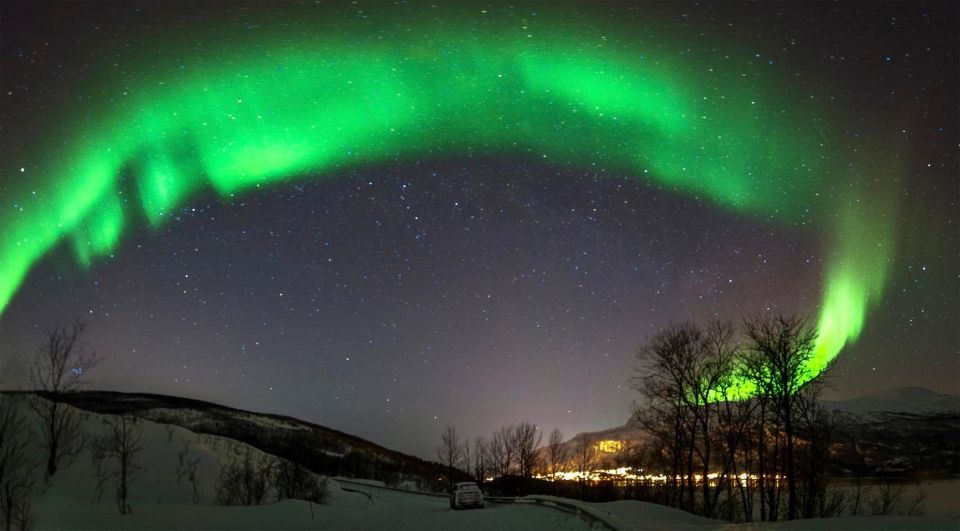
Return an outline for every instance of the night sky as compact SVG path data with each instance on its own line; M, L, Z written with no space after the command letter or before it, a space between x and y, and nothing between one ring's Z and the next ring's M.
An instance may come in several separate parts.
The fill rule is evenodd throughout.
M37 350L48 327L80 318L87 322L89 344L104 361L90 374L91 388L163 393L302 418L430 458L443 426L451 423L470 436L526 419L568 435L626 422L636 393L628 385L636 352L646 336L672 322L740 318L758 312L800 313L817 318L833 237L819 210L787 221L774 212L749 212L601 160L575 162L529 150L504 151L475 142L466 149L439 149L344 164L229 196L204 188L185 198L153 225L132 206L119 244L83 268L65 240L43 253L0 315L0 356L3 388L27 385L21 357ZM960 393L960 255L958 161L958 4L823 4L803 2L768 5L617 3L600 8L573 8L566 15L574 25L635 24L638 43L649 26L671 36L672 62L723 54L727 69L759 70L786 88L776 105L799 115L830 109L834 160L867 159L856 178L869 183L871 168L898 167L886 186L895 188L896 206L882 217L895 229L882 295L869 304L861 337L840 352L828 396L840 399L903 384ZM529 21L547 6L495 4L433 15L428 5L173 3L4 3L0 9L0 228L17 213L22 192L35 193L31 170L46 156L57 157L50 140L88 123L84 108L103 109L117 86L138 84L135 74L154 62L187 64L213 42L234 54L257 55L260 34L296 18L293 34L357 16L365 28L388 25L405 10L410 20L470 23L491 11L509 20ZM816 197L840 194L848 183L838 164L822 180ZM137 169L124 167L116 184L119 196L135 201Z

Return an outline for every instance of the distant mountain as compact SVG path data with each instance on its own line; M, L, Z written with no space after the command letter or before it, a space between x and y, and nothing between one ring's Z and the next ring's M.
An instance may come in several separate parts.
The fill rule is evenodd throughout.
M821 402L833 414L836 438L842 448L839 453L849 452L854 445L865 454L874 474L900 474L957 477L960 473L960 395L943 395L922 387L896 387L849 400Z
M922 387L906 386L888 389L853 399L834 401L824 400L820 402L829 410L862 415L873 413L904 413L916 415L933 415L953 413L960 413L960 395L943 395Z
M641 423L636 421L629 421L623 425L598 431L579 433L566 441L562 444L567 456L574 456L578 445L581 438L585 437L596 447L601 468L615 468L615 456L629 444L643 444L651 440L651 435ZM541 457L546 458L547 450L545 446L541 451Z

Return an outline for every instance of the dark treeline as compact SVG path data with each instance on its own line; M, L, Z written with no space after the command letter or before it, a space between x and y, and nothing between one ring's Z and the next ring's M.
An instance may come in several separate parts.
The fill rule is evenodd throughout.
M919 502L903 505L903 485L890 481L867 496L866 478L874 472L859 431L844 433L818 401L825 373L808 374L818 334L806 321L795 317L763 316L746 320L739 328L724 322L673 325L648 338L636 356L636 373L630 382L640 395L633 417L646 436L634 441L597 440L584 433L566 442L557 428L547 435L531 421L502 427L490 434L465 439L452 425L443 431L435 462L399 453L335 430L276 415L257 415L277 422L269 428L238 410L189 399L143 394L77 391L83 375L98 362L81 341L83 324L55 328L35 356L31 370L36 392L0 392L0 529L29 528L33 521L32 498L60 470L69 466L88 444L97 466L96 499L105 486L112 483L119 513L129 515L128 490L142 472L140 415L155 422L180 425L196 433L236 439L272 456L257 456L249 449L233 463L224 464L217 485L217 503L245 504L292 497L322 502L327 484L312 474L381 480L387 485L436 492L446 490L456 481L475 480L488 495L546 494L595 501L626 499L651 501L717 519L748 521L916 511ZM176 477L193 485L193 503L199 503L197 460L184 445ZM83 434L77 407L105 415L102 434ZM42 461L27 462L32 420L37 422ZM829 479L839 471L850 480L847 489L828 489ZM626 473L604 473L611 469L624 469Z
M830 457L839 446L834 421L818 400L824 386L823 373L810 374L818 331L802 318L764 315L745 320L739 329L731 323L713 322L705 326L689 323L673 325L650 337L636 355L636 373L630 382L640 395L633 417L649 436L642 441L614 441L616 448L601 448L603 442L582 434L565 443L559 430L554 430L544 443L541 431L530 423L502 427L496 432L470 440L460 437L453 426L445 429L437 455L451 482L470 476L489 493L500 495L549 494L598 501L633 499L652 501L709 517L734 521L777 520L867 513L860 503L852 503L846 491L827 489L831 471L837 469ZM602 470L627 469L627 474L606 474Z
M831 443L831 420L817 400L824 384L821 375L807 374L817 340L817 331L801 318L764 316L746 320L740 335L730 323L714 322L704 328L690 323L672 326L652 336L638 354L638 365L633 384L643 398L634 415L653 436L654 448L649 453L650 465L666 474L662 496L666 504L713 518L751 521L757 513L761 521L835 515L837 505L827 498L827 464Z

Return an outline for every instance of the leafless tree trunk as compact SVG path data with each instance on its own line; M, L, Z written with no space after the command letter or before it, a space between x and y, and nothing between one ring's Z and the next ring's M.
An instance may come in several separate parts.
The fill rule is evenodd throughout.
M866 453L860 449L860 429L858 428L853 431L853 438L849 441L848 446L850 454L848 458L853 464L854 490L851 505L851 514L854 516L859 516L863 507L863 503L867 488L864 484L864 479L868 472L868 466Z
M512 444L513 436L513 426L502 426L498 431L494 432L488 444L491 467L496 476L502 478L507 476L511 473L514 457L514 448Z
M27 450L31 443L28 425L20 402L22 398L0 394L0 518L4 531L16 528L27 529L31 523L31 513L33 484L31 474L35 464L29 460Z
M877 487L875 496L870 502L870 514L874 516L884 516L890 514L902 514L910 516L918 516L923 513L922 507L923 499L923 494L911 500L905 500L906 488L902 479L896 478L887 478Z
M833 422L829 414L818 400L823 387L822 380L816 379L807 383L799 394L795 402L798 425L798 431L804 442L800 448L796 470L800 484L799 495L799 511L802 518L824 517L826 510L828 478L827 472L833 429Z
M633 441L624 441L614 458L614 464L618 467L624 467L634 474L640 474L644 465L644 448L639 442ZM627 488L626 499L639 499L638 492L641 482L634 479L628 479L625 483Z
M597 454L595 444L592 438L582 433L576 440L576 444L574 450L574 462L578 475L579 495L581 500L584 499L586 480L588 476L593 470L596 464L597 458Z
M71 461L79 453L81 444L80 421L75 410L62 403L62 394L77 390L84 382L82 376L97 364L98 360L94 354L88 352L81 338L86 326L78 320L69 327L56 326L48 335L46 345L37 352L31 367L31 379L35 388L45 400L39 399L33 403L33 408L41 420L43 428L42 438L47 451L46 475L48 479L54 475L60 466Z
M490 437L486 444L487 462L491 473L494 478L500 477L503 473L505 456L506 450L502 440L499 436L499 432L494 432Z
M747 522L752 521L753 501L753 490L749 475L754 469L752 435L752 424L757 404L757 400L725 400L717 404L717 437L723 463L721 478L727 488L729 499L734 499L734 489L740 500L740 511ZM736 392L733 379L726 379L722 385L725 393L731 395ZM745 481L740 479L740 473L747 473L748 477Z
M555 495L557 492L556 483L558 474L565 468L568 457L566 448L563 443L563 436L559 428L555 428L550 434L547 446L547 453L546 471L553 481L553 490Z
M512 446L517 457L518 469L521 480L521 495L527 495L528 483L533 474L534 469L538 466L538 450L540 446L542 438L542 432L533 423L525 422L515 426L513 432Z
M198 467L201 461L201 457L189 457L189 453L191 446L189 440L184 439L182 442L182 447L177 455L178 459L177 478L178 482L185 478L189 481L192 487L192 502L195 506L200 500L200 495L199 491L200 481L197 472Z
M116 486L115 496L120 514L132 514L132 509L128 502L129 486L134 481L143 473L144 469L140 457L142 450L142 427L138 418L130 414L112 415L102 420L106 428L104 435L94 442L94 452L104 460L113 463L111 474Z
M766 481L767 466L766 461L766 430L765 426L767 411L767 397L758 393L759 409L759 413L757 426L758 472L758 488L760 495L761 522L767 521Z
M464 448L454 426L447 426L443 432L440 446L437 449L437 454L441 464L447 467L448 474L448 489L452 489L455 470L462 465Z
M96 439L91 446L91 461L95 468L95 485L91 497L91 504L99 504L101 500L104 486L112 479L113 475L111 466L106 457L99 449Z
M758 316L745 322L746 334L749 340L749 359L755 368L753 372L758 384L768 390L777 414L783 422L785 440L783 457L788 489L788 519L794 519L797 515L797 487L794 456L794 430L795 426L794 411L796 398L805 380L814 375L806 374L810 370L808 364L813 355L817 331L802 318L781 316Z
M718 401L735 399L724 393L730 386L729 381L733 374L735 363L740 349L733 339L734 331L733 326L726 322L714 321L706 328L700 339L700 346L693 351L695 355L690 362L686 376L689 392L686 397L687 406L692 412L697 433L692 435L693 447L697 452L700 463L701 487L704 516L713 517L717 497L722 487L723 478L730 469L725 462L719 473L717 488L712 491L708 477L715 458L713 451L713 440L715 425L714 412L719 408Z
M474 441L474 458L473 473L477 484L482 486L486 479L486 475L489 467L488 460L489 449L487 448L488 444L484 436L477 436Z
M646 408L637 408L636 417L652 434L659 439L668 452L671 463L670 494L670 505L693 510L692 456L693 450L694 420L690 405L693 398L693 392L689 385L695 363L701 357L704 344L702 331L692 323L671 326L658 332L648 340L637 354L637 364L631 385L646 399ZM688 501L683 500L686 493Z
M511 442L513 439L515 426L507 426L505 427L501 427L500 432L501 437L505 444L504 468L503 475L508 476L512 474L513 467L515 460L515 447Z

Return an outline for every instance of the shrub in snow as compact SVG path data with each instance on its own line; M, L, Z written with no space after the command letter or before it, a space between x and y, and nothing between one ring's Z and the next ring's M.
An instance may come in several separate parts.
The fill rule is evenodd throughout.
M106 416L103 421L105 432L93 441L92 446L93 460L97 467L97 498L99 498L99 491L107 480L113 480L115 484L115 497L120 514L132 514L132 509L127 502L130 484L143 473L144 468L139 458L143 448L142 439L143 432L140 420L131 414Z
M82 337L86 326L78 320L69 327L57 326L48 333L46 344L37 352L30 369L31 382L42 397L30 402L32 407L43 425L42 442L47 452L46 476L48 481L60 467L69 466L81 451L82 433L80 429L81 418L77 410L62 403L64 395L75 391L85 383L80 377L99 363L96 355L88 352Z
M309 501L320 504L326 503L328 493L327 486L327 481L325 477L319 477L298 463L280 459L275 470L274 482L276 487L278 500L290 498Z
M200 500L200 481L197 472L198 467L201 461L200 457L191 457L189 454L191 447L190 440L183 440L181 449L177 454L178 461L177 474L177 481L178 483L185 478L189 481L192 487L192 501L194 505L198 504Z
M0 395L0 525L4 530L17 529L30 529L33 520L32 505L33 483L32 472L37 463L28 460L27 450L31 442L31 434L20 406L20 399L5 395Z
M215 487L216 493L215 503L222 505L261 505L271 488L271 480L275 463L275 459L262 453L255 457L249 446L244 453L241 462L224 465L221 469L221 474Z

